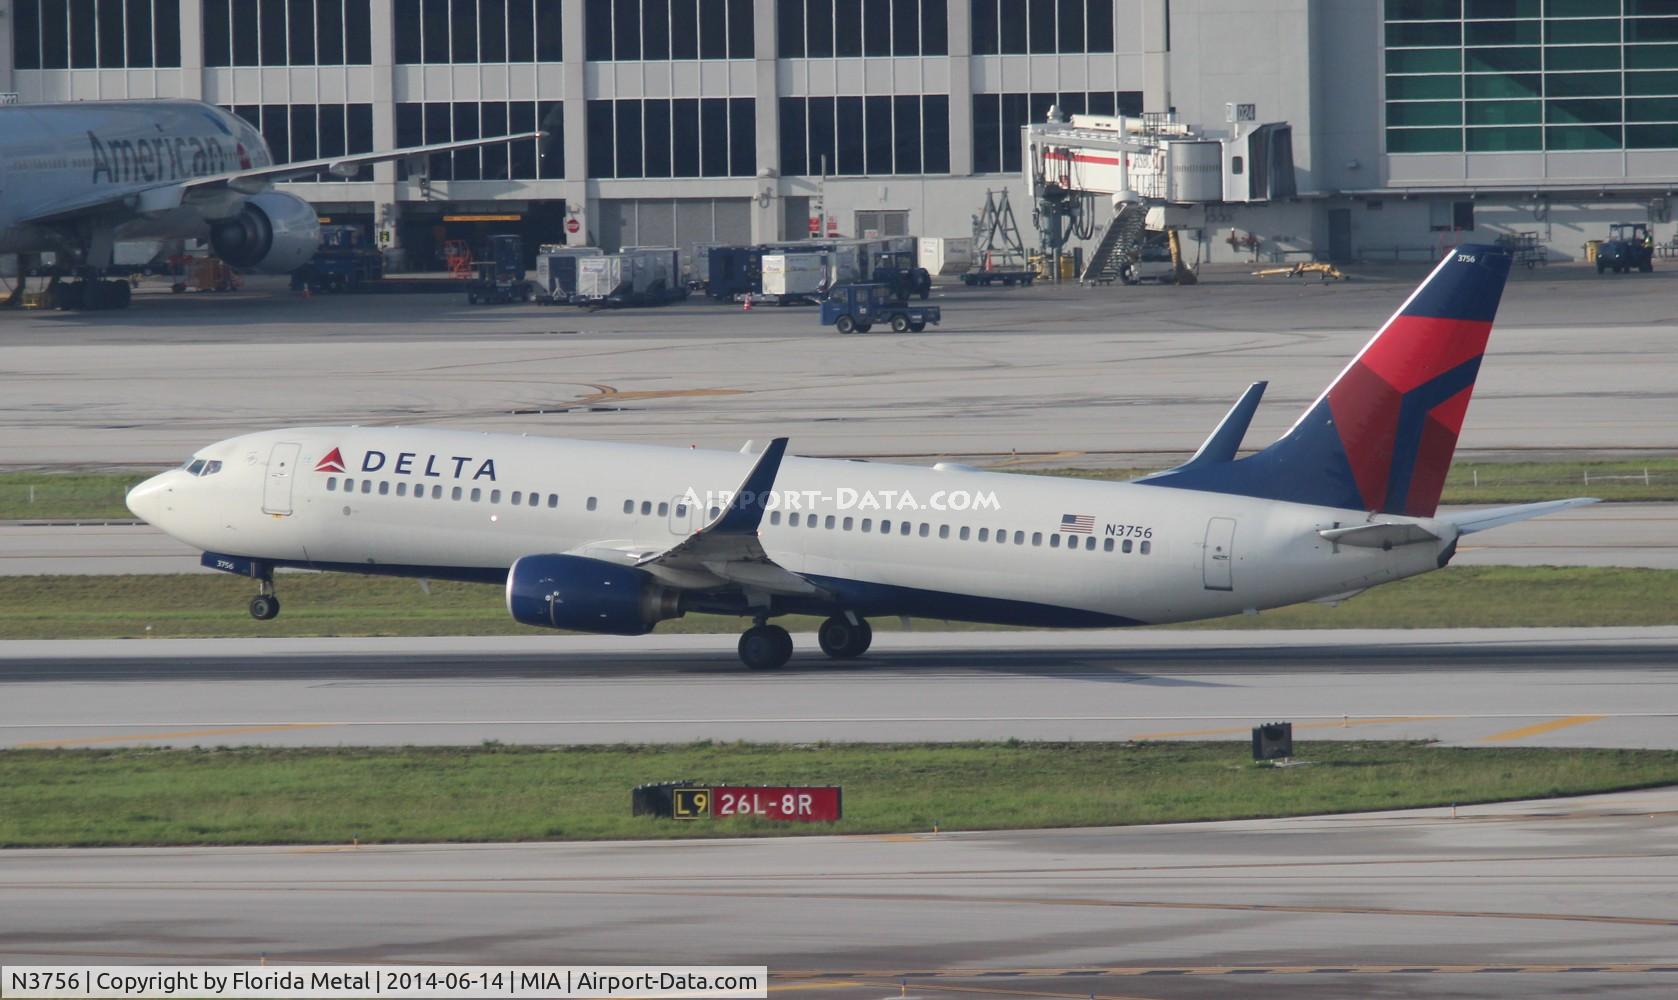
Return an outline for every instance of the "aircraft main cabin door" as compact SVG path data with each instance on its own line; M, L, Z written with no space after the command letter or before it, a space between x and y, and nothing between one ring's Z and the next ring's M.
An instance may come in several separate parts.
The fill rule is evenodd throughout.
M265 479L263 502L263 511L268 514L287 515L292 514L292 493L297 461L301 446L296 443L278 443L273 446L268 461Z
M694 532L698 523L699 515L690 500L685 497L675 497L670 501L669 527L672 534L681 537L688 536Z
M1233 537L1237 521L1231 518L1218 517L1210 519L1206 530L1203 560L1203 570L1204 588L1210 590L1233 591L1232 565L1233 561Z

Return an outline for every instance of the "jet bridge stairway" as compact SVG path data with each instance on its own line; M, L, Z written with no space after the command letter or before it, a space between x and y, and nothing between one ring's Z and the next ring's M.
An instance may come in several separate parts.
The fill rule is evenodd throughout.
M1115 217L1103 232L1092 252L1079 280L1084 283L1110 283L1117 279L1127 284L1134 283L1131 266L1139 259L1146 222L1147 207L1139 203L1123 203L1117 207Z

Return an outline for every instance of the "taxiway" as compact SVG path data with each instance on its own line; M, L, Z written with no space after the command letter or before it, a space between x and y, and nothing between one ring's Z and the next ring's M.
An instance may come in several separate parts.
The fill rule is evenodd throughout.
M1678 748L1678 628L1649 628L1255 632L1170 631L879 633L869 657L846 665L829 661L805 635L790 666L766 675L739 669L732 635L574 636L486 638L19 641L0 643L0 747L63 747L129 745L475 745L487 740L533 744L718 741L854 741L1243 739L1257 722L1292 720L1298 739L1435 739L1455 744Z

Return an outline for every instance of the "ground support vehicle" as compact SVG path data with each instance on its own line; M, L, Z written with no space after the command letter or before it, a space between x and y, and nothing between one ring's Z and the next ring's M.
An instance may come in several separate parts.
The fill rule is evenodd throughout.
M523 258L522 238L515 234L497 234L489 237L484 258L473 260L473 276L468 283L467 300L469 304L489 304L534 301L537 288L527 279Z
M1610 226L1610 237L1598 247L1595 261L1597 273L1601 274L1610 269L1617 273L1625 273L1633 268L1645 274L1653 270L1654 245L1648 225L1644 223L1615 223Z
M366 240L360 227L351 225L322 225L320 246L311 259L291 275L293 290L308 289L313 292L327 291L336 292L361 290L383 278L383 254Z
M941 309L936 306L910 305L895 293L891 286L878 283L837 285L822 304L821 319L823 324L833 326L842 334L868 332L875 323L889 324L894 332L922 332L928 324L937 325L941 323Z

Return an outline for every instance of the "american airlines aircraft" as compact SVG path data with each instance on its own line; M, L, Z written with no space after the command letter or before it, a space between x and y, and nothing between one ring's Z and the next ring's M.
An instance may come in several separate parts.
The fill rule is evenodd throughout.
M543 137L537 132L276 164L261 134L243 119L219 107L192 100L137 100L0 106L0 254L52 251L73 256L81 282L52 282L53 304L59 308L122 308L128 304L130 288L125 282L98 280L110 265L116 240L207 237L216 254L237 268L286 274L305 263L319 247L320 233L316 210L300 196L272 190L273 181L324 170L340 177L353 176L359 167L376 162Z
M1125 483L785 457L786 438L777 438L758 455L421 429L310 427L256 433L219 442L133 489L126 501L136 515L205 552L203 565L256 579L251 615L268 620L279 612L272 571L283 567L471 581L503 585L510 615L527 625L637 636L690 610L750 617L738 654L749 668L779 668L792 655L792 638L770 618L791 613L825 615L819 646L836 659L860 656L871 642L870 616L895 615L1037 626L1106 627L1173 622L1352 596L1370 587L1445 567L1463 535L1594 500L1571 499L1439 516L1436 509L1511 260L1497 247L1468 245L1450 254L1278 442L1245 458L1236 455L1265 383L1252 385L1196 454L1183 466Z

